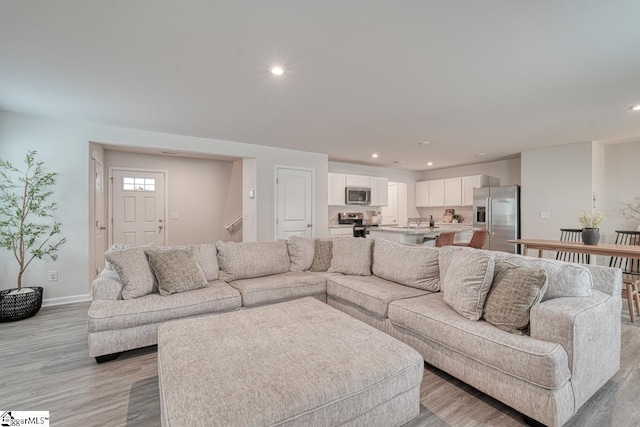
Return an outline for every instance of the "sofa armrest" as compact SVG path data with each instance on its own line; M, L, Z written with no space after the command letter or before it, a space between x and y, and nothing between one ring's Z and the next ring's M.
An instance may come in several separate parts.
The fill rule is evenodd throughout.
M613 296L620 296L622 285L622 271L618 268L613 268L595 265L583 265L591 272L593 281L593 288L600 291Z
M122 291L123 285L119 280L119 275L114 271L104 269L100 274L92 283L92 300L122 300Z
M590 297L571 297L551 299L533 307L531 311L531 337L561 344L567 351L576 411L591 396L619 370L620 364L621 334L621 322L620 317L622 300L618 294L614 296L594 289Z

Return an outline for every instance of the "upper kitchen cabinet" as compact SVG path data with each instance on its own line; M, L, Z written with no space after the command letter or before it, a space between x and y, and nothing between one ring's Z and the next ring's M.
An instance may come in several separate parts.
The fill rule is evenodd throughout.
M462 177L462 200L461 206L473 206L473 192L474 188L479 188L491 186L499 186L500 182L499 178L492 177L485 175L476 175L470 176Z
M420 181L416 183L416 207L429 207L429 181Z
M346 176L345 174L332 173L328 173L328 206L345 206L345 198Z
M444 206L462 206L462 178L458 177L459 178L450 178L444 180Z
M383 177L368 177L369 181L369 185L371 189L371 206L388 206L388 179Z
M445 179L440 179L438 180L432 180L428 181L429 189L429 207L441 207L445 206Z
M367 176L357 175L346 175L346 186L349 187L371 187L370 181L371 177Z

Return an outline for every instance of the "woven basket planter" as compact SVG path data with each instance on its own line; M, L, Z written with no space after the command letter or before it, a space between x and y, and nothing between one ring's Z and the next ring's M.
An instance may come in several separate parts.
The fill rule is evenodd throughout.
M33 292L14 294L10 295L9 293L16 289L0 290L0 322L7 322L21 320L34 316L41 309L43 294L43 287L29 287L35 291Z

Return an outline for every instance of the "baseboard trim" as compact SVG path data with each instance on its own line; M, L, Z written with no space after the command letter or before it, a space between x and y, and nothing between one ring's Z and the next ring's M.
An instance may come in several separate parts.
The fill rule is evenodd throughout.
M42 307L46 307L66 304L89 301L91 300L90 294L81 294L83 295L78 295L63 297L51 298L43 300Z

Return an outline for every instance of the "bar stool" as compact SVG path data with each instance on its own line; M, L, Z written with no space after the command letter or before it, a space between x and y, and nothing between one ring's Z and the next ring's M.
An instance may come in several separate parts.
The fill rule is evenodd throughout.
M473 248L477 249L481 249L485 244L487 240L488 236L488 230L475 230L469 242L465 244L464 243L454 244L456 246L464 246Z
M628 303L631 322L635 322L635 317L636 311L640 316L640 298L638 292L638 283L640 280L640 260L621 257L612 257L608 266L621 269L623 274L623 284L625 285L622 290L622 298L626 298ZM615 244L624 245L636 245L640 244L640 231L617 231Z
M586 254L571 252L560 252L560 251L556 253L556 260L584 264L590 264L590 255ZM578 243L582 241L582 229L574 229L564 228L560 229L561 233L560 240L568 242L574 242Z
M450 246L453 245L454 240L456 232L442 232L437 236L436 241L436 247Z

